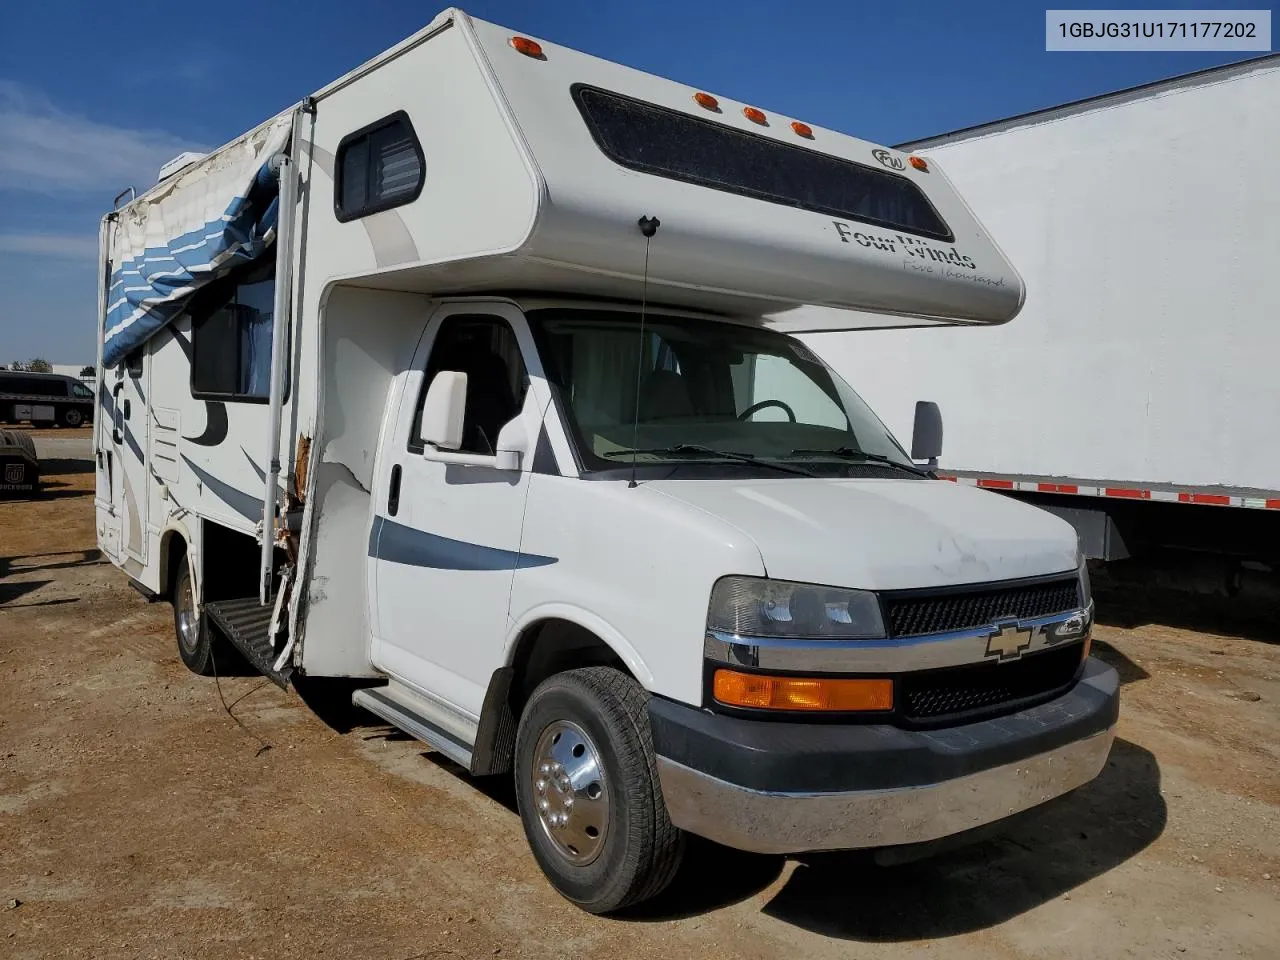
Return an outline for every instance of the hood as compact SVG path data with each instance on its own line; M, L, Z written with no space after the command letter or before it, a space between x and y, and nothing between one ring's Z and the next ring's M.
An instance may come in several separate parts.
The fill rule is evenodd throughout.
M944 481L893 479L781 478L738 480L658 480L643 484L647 490L690 504L729 523L756 542L769 577L866 589L901 589L994 581L1075 571L1077 563L1077 537L1072 526L1052 514L1004 496Z

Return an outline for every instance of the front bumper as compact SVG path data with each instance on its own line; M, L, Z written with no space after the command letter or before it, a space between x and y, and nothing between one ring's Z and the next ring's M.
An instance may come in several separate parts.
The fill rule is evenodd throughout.
M869 848L933 841L1016 814L1085 784L1099 774L1109 753L1118 714L1118 677L1115 670L1091 657L1078 684L1057 699L1009 715L955 727L932 730L908 730L886 725L819 724L727 717L657 698L650 701L650 716L662 790L673 824L733 848L763 853Z

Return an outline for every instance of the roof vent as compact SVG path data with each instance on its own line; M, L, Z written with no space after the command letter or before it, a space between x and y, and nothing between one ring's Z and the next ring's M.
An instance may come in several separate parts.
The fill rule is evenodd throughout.
M194 163L202 159L206 154L188 151L180 154L161 166L157 182L161 182L173 176Z

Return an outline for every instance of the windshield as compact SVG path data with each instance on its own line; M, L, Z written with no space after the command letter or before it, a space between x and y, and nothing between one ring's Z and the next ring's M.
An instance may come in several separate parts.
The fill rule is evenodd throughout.
M821 475L849 475L853 464L859 476L901 476L916 469L886 428L854 392L799 341L777 333L727 322L648 315L641 341L638 313L588 309L531 310L529 315L548 377L557 391L585 468L596 470L629 465L633 456L640 465L667 462L744 462Z

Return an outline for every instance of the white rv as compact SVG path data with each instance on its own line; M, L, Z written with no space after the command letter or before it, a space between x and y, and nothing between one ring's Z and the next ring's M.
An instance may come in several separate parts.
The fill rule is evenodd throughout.
M553 885L588 911L606 912L657 894L678 869L685 830L750 851L787 852L925 844L1026 809L1091 780L1105 763L1118 711L1116 673L1088 656L1093 604L1072 528L1038 509L938 480L909 456L847 384L793 337L792 307L829 306L827 328L1005 323L1022 305L1023 283L939 169L921 159L575 52L447 10L419 33L208 157L183 160L160 184L104 218L96 509L100 546L144 591L173 600L178 651L191 670L210 672L226 642L281 685L312 676L356 678L356 702L479 774L511 774L531 849ZM937 456L929 408L922 406L916 458Z

